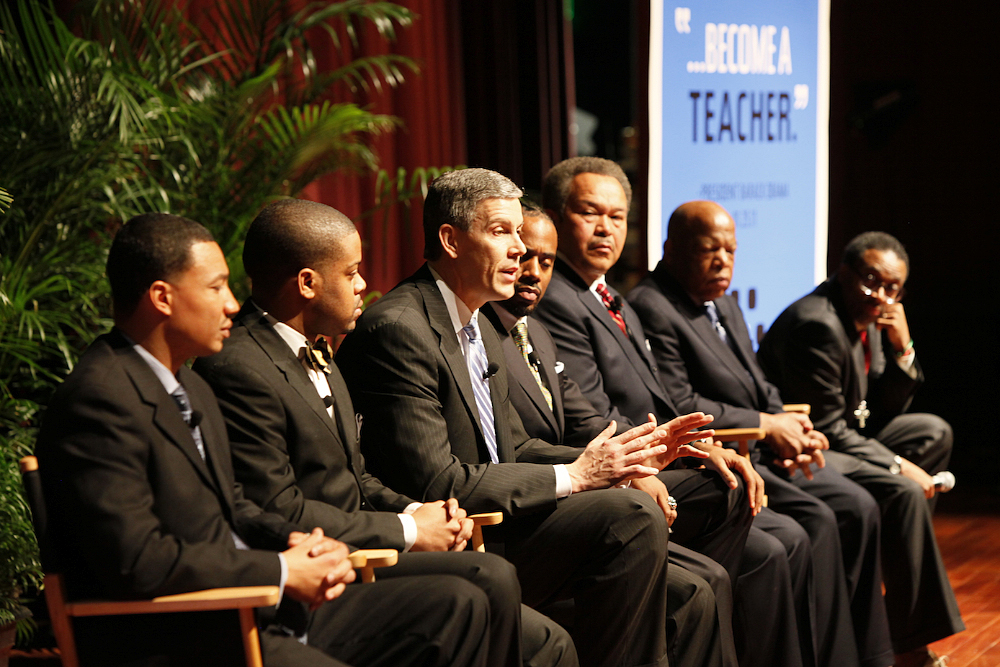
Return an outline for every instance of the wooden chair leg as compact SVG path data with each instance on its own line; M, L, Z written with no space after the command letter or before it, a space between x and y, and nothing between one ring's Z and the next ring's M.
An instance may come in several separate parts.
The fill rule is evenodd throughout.
M64 584L61 575L49 574L44 577L44 589L48 611L52 628L59 650L63 667L79 667L79 661L72 629L71 620L66 610Z
M487 525L497 525L503 521L503 516L502 512L490 512L471 515L467 518L473 519L474 524L472 538L472 544L475 551L482 552L486 552L482 531L482 526Z
M239 615L246 667L263 667L259 636L255 618L254 609L250 608L240 608Z

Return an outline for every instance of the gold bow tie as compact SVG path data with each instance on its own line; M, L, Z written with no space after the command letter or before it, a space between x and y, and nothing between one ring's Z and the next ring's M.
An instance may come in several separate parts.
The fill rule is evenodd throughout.
M329 375L332 369L331 365L333 356L333 351L327 339L321 336L315 342L311 343L307 341L305 348L305 358L308 364L315 370Z

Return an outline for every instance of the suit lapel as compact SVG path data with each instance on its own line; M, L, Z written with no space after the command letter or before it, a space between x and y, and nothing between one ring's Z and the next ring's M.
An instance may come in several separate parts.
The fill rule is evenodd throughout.
M711 346L726 368L748 395L755 405L760 409L758 392L758 388L754 378L749 370L750 364L746 362L747 355L741 344L742 336L737 335L735 324L728 315L721 299L717 302L717 310L721 323L726 330L729 338L737 348L736 352L720 339L707 317L699 318L699 324L709 329L710 333L703 331L698 332L703 336L708 334Z
M555 371L557 360L553 351L546 346L535 345L535 341L541 337L532 333L537 328L539 324L528 318L529 339L540 363L539 371L551 394L553 406L550 410L527 365L522 363L530 380L529 386L534 390L529 395L553 430L558 435L557 442L562 442L566 436L563 432L564 420L564 411L560 386L560 379Z
M344 449L348 464L358 483L360 491L362 487L350 445L357 440L357 424L348 390L335 364L327 379L334 403L334 419L328 413L326 405L320 397L301 362L286 343L264 317L262 311L251 301L247 301L238 319L247 329L250 336L274 364L289 384L329 431L333 439Z
M153 423L166 439L181 450L208 486L219 491L219 487L197 448L188 425L184 421L177 405L144 359L131 349L131 345L122 338L120 352L123 367L131 379L142 401L151 407Z
M263 312L251 301L247 301L237 320L246 328L251 338L264 352L289 384L330 431L335 438L340 438L340 434L327 411L326 406L320 397L302 364L289 347L264 317Z
M415 284L421 293L426 314L430 325L439 339L439 348L459 389L464 404L472 419L476 429L482 439L481 424L466 362L453 327L452 321L443 298L427 269L422 269Z

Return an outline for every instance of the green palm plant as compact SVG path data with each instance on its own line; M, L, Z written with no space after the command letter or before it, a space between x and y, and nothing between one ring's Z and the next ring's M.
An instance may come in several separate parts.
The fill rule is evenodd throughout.
M46 4L20 0L0 5L0 170L0 325L0 518L3 524L0 561L12 567L0 572L0 625L8 618L15 591L39 585L37 555L19 486L16 459L32 450L38 417L49 395L88 343L110 326L104 263L111 235L131 215L152 211L174 212L203 222L214 232L230 261L238 297L246 293L238 251L248 223L273 198L294 195L319 176L346 169L368 171L378 164L368 139L396 127L397 119L373 113L356 102L355 95L397 85L415 64L399 55L356 57L359 35L366 24L387 41L414 19L409 10L387 2L313 2L293 11L288 0L219 0L205 21L189 22L176 3L157 0L95 0L77 3L72 29ZM226 26L216 31L198 26Z

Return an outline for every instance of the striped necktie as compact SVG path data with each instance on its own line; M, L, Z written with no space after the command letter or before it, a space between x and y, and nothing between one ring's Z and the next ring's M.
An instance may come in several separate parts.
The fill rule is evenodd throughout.
M493 409L490 391L488 373L488 358L481 338L477 320L475 318L462 329L468 339L469 345L466 361L480 419L481 426L485 441L491 460L495 463L499 462L496 440Z

